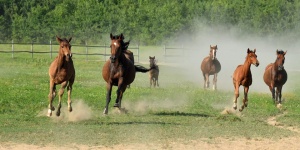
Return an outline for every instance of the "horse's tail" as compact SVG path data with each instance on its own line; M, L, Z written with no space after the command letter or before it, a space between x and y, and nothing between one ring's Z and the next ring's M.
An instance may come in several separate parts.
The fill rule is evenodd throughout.
M152 68L148 69L144 67L139 65L135 65L135 68L136 72L140 72L145 73L151 70L152 69L154 68Z

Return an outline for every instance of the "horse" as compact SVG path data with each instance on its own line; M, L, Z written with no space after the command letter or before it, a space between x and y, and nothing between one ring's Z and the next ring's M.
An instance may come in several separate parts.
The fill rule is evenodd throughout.
M281 95L283 85L286 83L287 79L287 73L283 66L284 64L286 51L279 50L276 51L277 57L274 63L269 64L265 69L264 75L263 77L264 81L269 87L270 90L272 94L272 98L273 98L275 104L281 104L281 100L282 94ZM276 93L275 91L276 89Z
M256 51L256 49L253 50L253 51L248 48L247 50L247 54L246 59L243 65L238 65L233 74L233 83L235 90L235 95L233 109L237 110L237 100L239 96L239 88L241 84L244 88L244 95L243 104L240 110L239 108L239 111L242 111L248 104L248 95L249 87L251 86L252 82L252 78L251 69L250 71L251 64L255 65L257 67L259 66L259 62L255 53Z
M48 97L49 97L48 116L50 117L55 109L52 103L56 95L56 85L61 84L61 87L58 94L59 95L59 99L58 108L56 114L56 116L60 116L61 102L62 97L64 93L65 88L67 87L68 99L68 108L69 112L72 112L71 99L72 86L74 82L75 78L75 70L72 59L71 47L70 42L72 38L72 37L68 39L64 38L62 39L57 36L56 35L56 39L59 43L59 50L58 55L51 64L49 68L50 86L50 91Z
M157 64L156 63L155 56L153 57L149 56L150 68L154 68L153 69L149 71L150 85L150 89L153 83L153 87L156 87L156 84L158 88L159 86L158 80L159 72L159 68Z
M202 62L201 64L201 68L204 79L204 87L205 89L209 88L209 77L210 75L214 75L213 82L213 90L216 90L217 88L217 75L220 71L221 69L221 65L217 58L216 59L216 55L217 49L218 51L217 45L213 46L210 45L210 51L209 56L205 57Z
M114 106L121 110L121 103L123 95L128 85L129 85L133 82L135 78L136 72L141 72L145 73L151 70L141 66L135 65L134 64L132 60L128 58L124 52L124 48L125 46L123 40L123 33L119 36L114 36L110 33L111 43L111 54L110 59L107 60L104 65L102 69L102 76L103 78L106 82L106 92L107 90L106 97L106 103L105 108L103 112L103 114L107 115L108 113L108 106L110 102L111 98L112 87L117 86L118 88L116 92L117 96Z

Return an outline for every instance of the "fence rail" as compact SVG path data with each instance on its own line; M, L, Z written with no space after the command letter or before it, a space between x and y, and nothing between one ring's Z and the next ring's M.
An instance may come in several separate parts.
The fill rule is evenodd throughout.
M27 53L31 54L32 59L33 58L35 53L36 54L50 54L50 58L52 58L54 54L58 54L58 44L53 44L50 40L49 44L39 43L14 43L13 41L10 43L0 43L0 53L11 53L11 57L14 58L16 53ZM102 56L103 59L99 59L105 61L107 60L106 56L110 56L110 49L109 45L88 45L87 43L83 45L75 45L77 44L72 45L72 54L76 56L76 55L81 56L86 55L85 59L88 60L94 60L89 58L89 56ZM135 54L134 56L136 61L139 62L139 45L135 46L137 47L129 47L130 50ZM46 47L50 48L49 49L48 51L42 50L40 49L47 49ZM96 60L99 60L97 57ZM11 47L11 48L8 47L12 46ZM7 48L2 48L5 47ZM35 48L38 47L40 48ZM57 49L57 50L53 50L56 49Z

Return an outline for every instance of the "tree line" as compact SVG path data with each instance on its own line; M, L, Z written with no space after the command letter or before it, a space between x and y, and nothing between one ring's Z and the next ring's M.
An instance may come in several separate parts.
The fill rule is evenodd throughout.
M300 26L300 1L296 0L274 0L270 1L262 0L83 0L42 0L0 0L0 42L7 42L13 40L17 42L36 42L47 43L57 35L64 37L73 36L76 43L83 43L87 41L90 43L100 43L108 39L110 33L124 33L126 39L131 39L140 44L148 44L157 45L172 40L179 33L188 33L192 35L197 31L205 30L205 27L210 27L218 25L227 28L235 27L242 34L246 34L250 33L262 36L277 36L289 32L295 36L299 36Z

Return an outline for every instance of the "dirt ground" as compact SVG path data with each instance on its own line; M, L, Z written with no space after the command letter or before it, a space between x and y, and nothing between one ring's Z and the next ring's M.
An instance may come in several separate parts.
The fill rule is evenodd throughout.
M279 150L286 149L293 150L300 149L300 137L291 137L285 138L279 140L261 139L239 139L233 140L220 138L216 139L203 139L195 141L191 141L179 143L170 142L168 143L163 143L155 144L157 143L139 144L124 144L112 146L113 147L95 146L77 145L75 144L71 145L62 147L58 147L51 145L43 146L29 145L25 144L5 143L1 143L0 150L59 150L69 150L73 149L86 150L112 150L116 149L121 150L141 150L141 149L145 150L149 149L156 150L168 149L175 150L189 149L187 150L210 149L214 149L233 150L237 149L242 150Z

